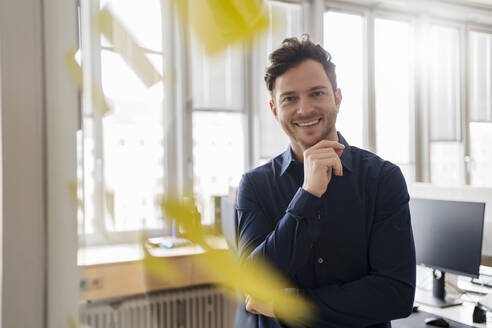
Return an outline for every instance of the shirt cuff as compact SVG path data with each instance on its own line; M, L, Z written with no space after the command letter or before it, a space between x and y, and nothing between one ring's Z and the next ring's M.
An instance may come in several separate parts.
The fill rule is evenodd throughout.
M292 199L286 211L297 218L305 218L312 219L316 219L322 204L322 199L315 196L300 187Z

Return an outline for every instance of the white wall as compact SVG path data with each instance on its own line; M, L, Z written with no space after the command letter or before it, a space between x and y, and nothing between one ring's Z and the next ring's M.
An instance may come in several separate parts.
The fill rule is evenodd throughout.
M1 0L0 5L0 70L1 166L1 244L1 294L0 327L40 327L59 328L68 326L67 319L69 315L77 317L78 287L76 256L77 240L75 202L68 193L68 182L76 179L75 133L77 126L78 94L64 67L64 54L68 48L76 44L76 16L75 1L47 0Z
M44 309L46 293L45 287L46 271L46 225L44 199L44 173L43 137L44 139L42 37L41 1L25 0L1 0L0 5L0 57L1 97L0 101L2 142L2 233L1 238L2 264L1 326L5 328L16 327L45 327L45 313Z
M64 57L67 50L77 45L77 11L74 0L44 0L44 27L45 73L46 138L47 142L46 152L47 210L47 252L48 256L47 269L47 328L66 328L68 315L78 319L78 303L79 299L78 288L77 249L78 245L76 207L76 201L68 191L68 185L70 181L76 181L76 133L78 125L79 99L77 90L73 80L69 75L64 64Z

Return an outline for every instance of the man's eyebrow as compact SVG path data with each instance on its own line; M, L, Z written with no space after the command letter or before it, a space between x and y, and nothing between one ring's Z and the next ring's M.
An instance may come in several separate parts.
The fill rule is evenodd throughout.
M328 87L321 85L317 86L315 86L309 89L311 91L322 89L328 89Z
M285 96L291 95L296 93L294 92L296 91L287 91L282 93L278 96L281 98Z

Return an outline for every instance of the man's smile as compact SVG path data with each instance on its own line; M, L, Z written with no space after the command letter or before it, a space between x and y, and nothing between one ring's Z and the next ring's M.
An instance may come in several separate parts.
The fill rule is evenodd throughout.
M323 118L319 118L314 120L303 122L294 122L294 126L295 125L299 127L310 127L318 124L322 119Z

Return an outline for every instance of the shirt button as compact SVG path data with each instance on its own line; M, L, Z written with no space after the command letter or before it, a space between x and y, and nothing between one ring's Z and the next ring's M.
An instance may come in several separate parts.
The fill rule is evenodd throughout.
M321 218L320 212L318 209L317 214L317 219L320 220Z
M319 264L322 264L324 262L323 258L318 258L318 260L317 260Z

